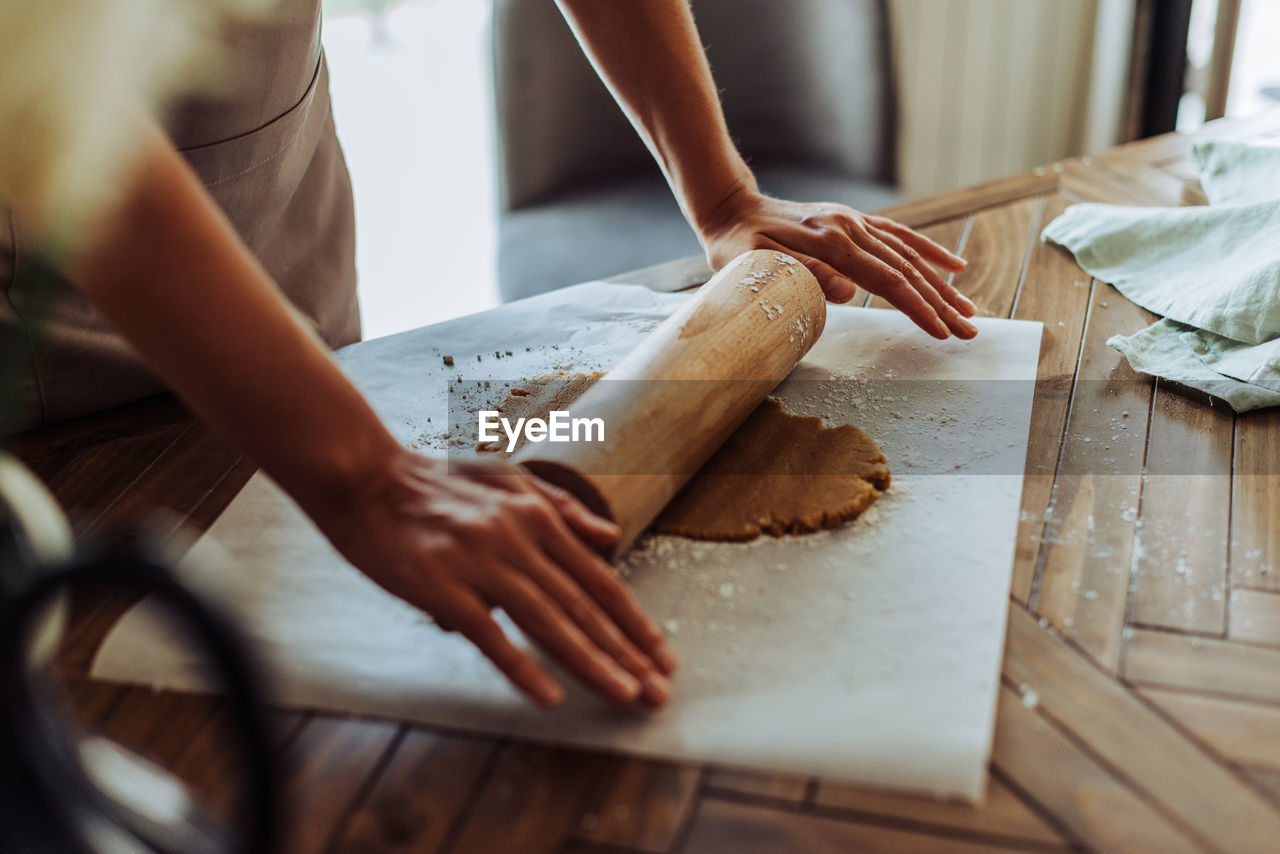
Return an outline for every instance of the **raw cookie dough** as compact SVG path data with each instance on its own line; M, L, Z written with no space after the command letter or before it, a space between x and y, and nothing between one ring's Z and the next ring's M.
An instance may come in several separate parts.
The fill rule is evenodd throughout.
M699 539L745 541L766 533L776 536L811 532L839 525L860 515L889 487L890 474L885 457L874 441L856 426L825 427L820 418L792 415L774 398L767 398L660 514L653 527L656 531Z
M890 486L890 474L885 457L875 442L856 426L826 427L820 418L792 415L775 399L767 398L676 496L651 527L658 532L705 540L749 541L765 533L775 536L813 532L839 525L860 515ZM516 387L498 407L505 417L545 417L553 409L565 409L604 374L552 374L536 377ZM491 444L479 450L497 451Z

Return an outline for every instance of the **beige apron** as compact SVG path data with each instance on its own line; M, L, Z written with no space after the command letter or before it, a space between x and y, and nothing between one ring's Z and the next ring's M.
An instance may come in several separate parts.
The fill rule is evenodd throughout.
M176 106L165 123L171 136L246 243L294 305L309 319L325 342L334 348L360 339L360 323L355 289L354 218L350 182L331 116L327 71L320 47L320 0L284 0L276 20L237 32L232 42L237 84L218 96L193 99ZM21 365L19 429L110 407L158 392L164 388L125 343L67 281L54 282L54 299L34 336L27 324L33 306L31 244L6 210L0 213L0 337L21 336L26 363Z

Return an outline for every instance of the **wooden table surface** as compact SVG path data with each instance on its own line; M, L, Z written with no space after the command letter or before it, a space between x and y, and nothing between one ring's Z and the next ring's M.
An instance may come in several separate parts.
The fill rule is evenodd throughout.
M1009 609L1009 626L988 794L983 808L929 801L824 782L630 758L304 711L278 713L278 746L288 766L289 852L723 852L1070 850L1181 852L1280 851L1280 497L1280 411L1236 415L1135 373L1105 342L1112 334L1134 332L1153 318L1106 284L1089 279L1065 252L1037 240L1042 226L1079 200L1148 205L1203 204L1185 136L1168 135L968 189L901 205L888 213L964 253L971 265L955 282L987 315L1041 320L1045 326ZM208 527L253 471L172 400L159 398L20 436L17 450L71 512L82 538L157 505L171 512L165 531L184 518L198 531ZM217 768L216 700L89 681L84 674L97 643L131 598L99 590L81 595L63 660L79 711L86 718L199 783ZM1249 121L1212 123L1202 135L1236 140L1280 135L1280 112Z

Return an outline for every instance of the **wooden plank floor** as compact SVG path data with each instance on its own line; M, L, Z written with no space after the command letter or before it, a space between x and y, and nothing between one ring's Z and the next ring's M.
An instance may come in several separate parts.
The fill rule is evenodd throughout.
M910 202L887 212L966 254L971 267L954 280L988 315L1040 320L1045 324L1010 602L1010 621L987 803L978 809L823 781L606 755L305 711L281 711L275 718L276 745L288 767L288 852L576 852L651 852L977 851L1270 852L1280 850L1280 524L1280 414L1266 411L1239 416L1133 372L1105 340L1140 328L1152 317L1081 271L1064 251L1038 242L1039 230L1066 207L1084 201L1170 205L1203 203L1183 136L1169 135L938 197ZM197 531L207 527L253 472L172 401L161 398L19 437L18 452L52 487L87 538L155 506L168 511L159 531L172 536L183 518ZM221 787L220 704L214 700L90 682L84 675L96 644L133 598L119 591L85 590L75 598L75 620L61 662L79 716L182 773L221 807L234 795ZM1242 140L1280 135L1280 114L1210 125L1204 136Z

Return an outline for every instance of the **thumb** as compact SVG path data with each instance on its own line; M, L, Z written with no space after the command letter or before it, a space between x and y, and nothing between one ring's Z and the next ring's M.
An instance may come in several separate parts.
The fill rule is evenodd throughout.
M827 299L831 302L841 304L846 303L853 299L857 292L857 286L847 277L828 264L815 258L802 255L794 255L813 274L822 288Z

